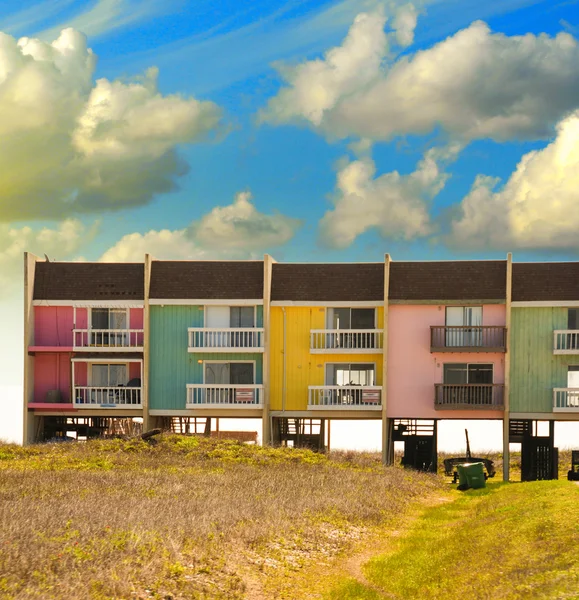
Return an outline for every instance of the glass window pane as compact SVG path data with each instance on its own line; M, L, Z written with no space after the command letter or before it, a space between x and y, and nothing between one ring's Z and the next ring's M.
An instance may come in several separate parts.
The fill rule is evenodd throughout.
M374 329L375 325L375 310L366 308L364 309L351 309L351 329Z
M226 385L230 383L230 367L229 363L206 363L205 368L205 383L209 384Z
M253 371L253 363L231 363L230 368L230 384L254 384Z
M575 330L579 328L579 309L575 308L569 308L568 311L568 329Z
M489 384L493 383L493 364L471 364L468 368L468 383L473 384Z
M448 364L443 364L443 383L448 384L464 384L468 383L467 364L455 363Z
M109 317L110 329L127 329L127 315L125 310L110 310Z
M93 329L109 329L109 309L92 309L91 314L91 325Z
M109 365L109 386L113 387L121 385L126 385L127 379L126 365L114 364Z
M333 313L333 321L334 319L333 328L336 329L350 329L350 308L334 308Z
M92 374L91 385L94 387L104 387L108 386L108 365L104 364L92 364Z

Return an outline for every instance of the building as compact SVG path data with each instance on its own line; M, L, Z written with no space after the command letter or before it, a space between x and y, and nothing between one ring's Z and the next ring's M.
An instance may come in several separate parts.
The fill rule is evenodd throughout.
M181 432L210 431L212 418L262 418L264 442L325 448L329 443L331 421L338 419L381 420L384 461L392 462L394 442L404 442L404 464L422 469L436 469L438 423L444 419L494 419L503 422L505 456L511 442L522 444L524 478L553 477L555 421L579 419L579 263L512 263L512 259L481 261L392 261L388 255L382 263L334 264L308 263L281 264L266 256L260 261L158 261L147 255L141 264L55 263L25 255L25 443L62 436L69 430L86 437L131 429L137 416L145 428L162 427Z

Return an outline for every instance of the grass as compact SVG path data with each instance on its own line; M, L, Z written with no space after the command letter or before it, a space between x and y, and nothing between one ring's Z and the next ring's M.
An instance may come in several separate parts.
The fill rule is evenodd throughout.
M454 492L454 500L426 510L389 553L371 560L365 566L365 581L344 578L326 597L331 600L426 599L442 599L449 600L461 598L494 599L579 598L579 487L564 481L552 481L517 484L491 484L488 488L461 494Z
M140 441L113 440L25 447L0 444L0 599L73 599L288 598L305 598L314 586L328 587L328 582L315 576L323 571L335 578L335 567L344 555L382 527L391 527L427 498L444 494L441 481L436 477L381 466L376 456L356 453L332 453L330 457L303 450L262 448L224 440L164 435L156 447Z

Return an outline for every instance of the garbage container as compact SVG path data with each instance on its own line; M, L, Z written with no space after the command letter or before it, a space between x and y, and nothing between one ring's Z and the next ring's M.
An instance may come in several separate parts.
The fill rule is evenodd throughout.
M457 465L458 474L459 476L459 489L465 489L469 488L476 489L487 487L484 474L484 465L480 462L475 463L466 463L461 465Z

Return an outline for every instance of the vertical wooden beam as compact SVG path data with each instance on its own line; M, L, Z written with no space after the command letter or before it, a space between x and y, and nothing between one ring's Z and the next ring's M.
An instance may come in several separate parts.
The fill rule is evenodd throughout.
M383 463L388 465L392 464L393 458L390 451L390 436L387 414L388 354L388 326L389 304L389 289L390 267L391 259L389 254L385 254L384 269L384 298L383 349L383 364L382 387L382 459Z
M271 300L272 266L275 261L271 256L266 254L264 257L264 275L263 298L263 317L264 339L264 350L262 360L263 405L262 414L262 445L268 445L272 444L272 435L270 413L270 359L271 337Z
M29 417L28 410L28 403L32 401L34 396L34 357L29 356L28 351L28 347L34 344L34 317L33 300L35 273L36 264L40 259L31 253L25 252L24 257L24 362L23 397L23 431L22 444L26 445L34 441L35 434L34 417Z
M326 446L327 452L331 452L331 419L327 419L327 444Z
M503 426L503 481L509 481L510 475L510 459L509 436L510 412L510 371L511 349L511 341L512 337L511 332L512 278L512 253L508 253L506 267L506 318L505 322L506 328L506 346L504 370L504 403Z
M152 264L153 260L151 254L145 254L144 271L144 291L143 338L143 369L141 386L142 402L143 428L143 432L150 430L149 402L149 397L150 357L150 305L149 301Z

